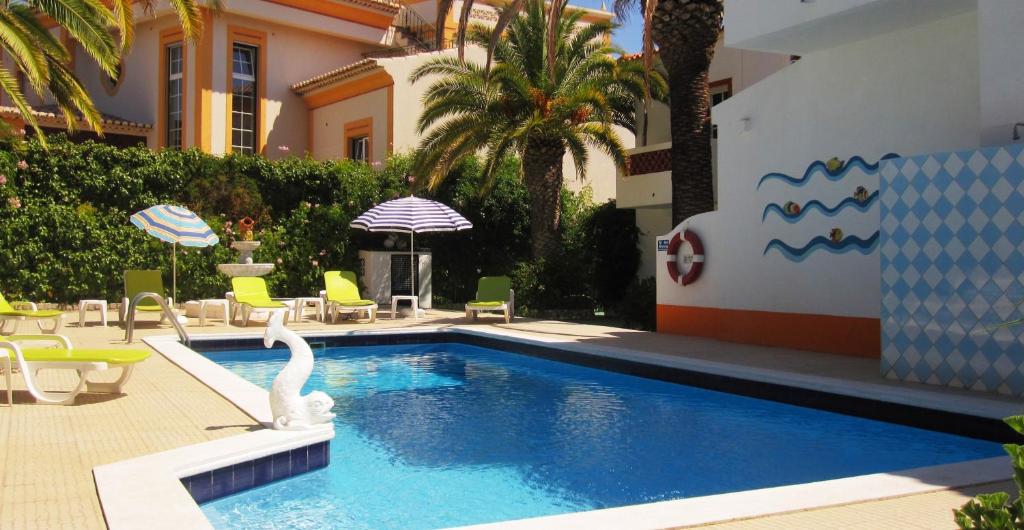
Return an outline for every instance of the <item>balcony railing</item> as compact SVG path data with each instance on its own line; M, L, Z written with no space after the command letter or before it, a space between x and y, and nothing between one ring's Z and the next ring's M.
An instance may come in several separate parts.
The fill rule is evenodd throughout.
M654 150L629 153L627 160L626 175L629 176L671 171L671 147Z
M434 24L426 21L413 9L403 2L400 10L393 20L392 25L394 29L396 46L369 51L362 54L363 58L378 58L401 57L420 53L452 48L454 43L447 39L443 39L439 49L436 44L437 31Z

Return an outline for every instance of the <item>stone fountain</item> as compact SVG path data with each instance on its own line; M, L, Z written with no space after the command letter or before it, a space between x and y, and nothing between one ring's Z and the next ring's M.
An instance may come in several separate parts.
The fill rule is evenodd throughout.
M240 254L238 263L218 264L218 271L230 277L250 277L263 276L271 272L275 268L273 263L253 263L253 251L260 247L261 241L253 241L253 228L255 221L248 216L239 222L241 240L233 241L231 248L238 250Z
M239 261L236 263L219 264L217 267L220 272L230 277L244 277L263 276L271 272L274 268L274 263L254 263L252 254L254 250L260 247L261 241L250 241L238 240L231 243L231 248L238 250L240 252Z

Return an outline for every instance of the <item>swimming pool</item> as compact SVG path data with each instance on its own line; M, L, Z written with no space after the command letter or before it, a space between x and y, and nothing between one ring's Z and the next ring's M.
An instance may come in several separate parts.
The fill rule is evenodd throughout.
M972 460L1003 454L995 443L585 367L464 344L442 343L386 346L331 347L317 352L317 366L304 392L320 389L334 397L336 417L330 467L203 504L203 511L217 528L436 528L539 516L799 483ZM288 357L286 349L207 352L212 360L266 389Z

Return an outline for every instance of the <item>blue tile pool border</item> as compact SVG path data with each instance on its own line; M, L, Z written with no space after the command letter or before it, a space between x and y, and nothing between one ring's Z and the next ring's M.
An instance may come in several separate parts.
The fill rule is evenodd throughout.
M327 467L330 461L330 441L324 441L228 466L179 479L197 503L201 504L273 482Z
M557 347L477 335L453 330L438 331L347 335L306 336L315 351L321 347L398 345L456 343L477 346L657 380L746 396L946 433L1003 443L1023 443L1024 439L1000 420L863 397L844 395L818 390L630 360L614 358L597 353L589 354ZM242 338L197 338L190 343L192 349L203 354L215 355L217 351L243 349L264 349L262 337Z

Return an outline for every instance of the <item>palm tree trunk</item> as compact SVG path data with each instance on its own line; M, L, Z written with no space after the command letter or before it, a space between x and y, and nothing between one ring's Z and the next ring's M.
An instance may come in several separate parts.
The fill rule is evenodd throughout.
M659 45L659 54L668 74L670 93L670 119L672 143L672 221L674 226L694 215L713 210L714 202L711 143L710 105L708 87L708 72L716 44L721 34L723 10L722 0L660 0L653 17L651 32L653 40Z
M710 129L708 94L707 70L684 69L680 72L669 70L669 82L672 92L670 103L670 120L672 144L671 164L672 216L673 227L693 215L714 210L713 176L711 160Z
M531 253L534 259L547 259L556 255L561 246L560 229L562 174L565 151L560 142L545 142L541 140L530 140L527 145L522 163L525 183L530 197Z

